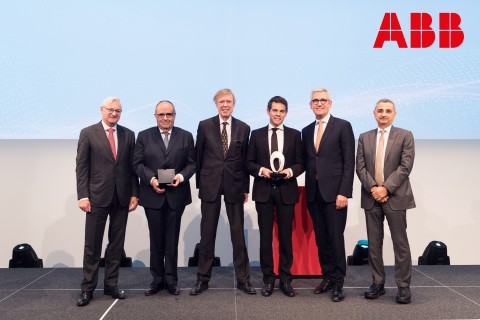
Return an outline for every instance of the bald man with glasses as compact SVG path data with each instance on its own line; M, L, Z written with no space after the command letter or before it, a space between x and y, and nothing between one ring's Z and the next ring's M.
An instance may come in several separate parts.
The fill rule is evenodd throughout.
M165 288L171 295L179 295L177 268L178 260L178 245L182 215L186 206L192 202L190 184L189 180L195 172L195 154L193 137L191 133L174 125L176 114L174 104L166 99L158 103L155 108L155 116L157 125L139 133L135 149L133 163L134 169L140 179L140 197L139 204L144 207L148 222L150 237L150 271L153 278L149 289L145 291L145 296L150 296ZM171 180L165 183L159 173L158 170L174 170Z

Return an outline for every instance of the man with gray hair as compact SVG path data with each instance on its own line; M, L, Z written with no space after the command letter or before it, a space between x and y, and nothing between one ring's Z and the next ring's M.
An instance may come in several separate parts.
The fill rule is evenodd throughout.
M395 258L395 276L398 292L396 299L398 303L407 304L411 302L410 286L412 266L411 255L407 234L406 210L416 207L409 180L409 176L412 171L415 153L413 134L409 131L392 126L396 113L394 102L387 99L381 99L376 104L373 114L379 127L361 134L358 141L356 164L356 171L362 185L361 192L361 206L365 211L369 249L369 265L372 272L373 283L364 294L366 299L375 299L384 294L385 273L382 255L384 231L384 219L387 219L392 239Z
M347 218L348 198L352 198L355 158L355 140L351 124L345 120L334 117L329 113L332 103L329 93L325 88L313 89L311 96L310 107L315 115L316 120L302 130L303 152L306 172L305 179L305 186L308 210L312 218L323 278L321 283L313 290L315 294L324 293L332 289L331 301L338 302L344 300L343 284L346 273L346 263L344 237L344 232Z
M77 306L86 306L93 297L93 291L97 288L99 266L104 232L107 219L109 217L108 248L105 260L104 294L109 295L116 299L125 299L124 291L117 289L118 277L124 243L128 212L136 209L138 201L138 180L133 170L132 163L135 141L134 132L117 124L120 119L122 108L121 101L117 98L111 97L104 100L100 108L102 120L98 123L81 130L77 148L76 167L77 192L79 201L78 206L86 215L83 269L83 280L81 284L81 295L77 302Z

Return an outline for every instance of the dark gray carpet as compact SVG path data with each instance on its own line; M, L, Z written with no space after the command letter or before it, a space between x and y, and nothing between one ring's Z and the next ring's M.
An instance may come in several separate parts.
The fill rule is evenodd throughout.
M144 290L149 287L150 277L149 268L122 268L119 286L127 292L127 299L117 301L108 296L104 296L101 285L94 294L94 298L88 306L79 309L76 305L82 273L81 269L75 268L49 269L0 269L0 320L31 319L132 319L334 319L480 319L480 266L414 266L412 285L412 303L408 305L399 305L394 301L397 290L394 282L393 267L387 267L388 278L386 295L376 300L366 300L363 296L363 292L370 284L371 278L368 266L348 267L345 289L346 300L337 304L330 300L330 294L314 295L311 290L319 283L320 279L295 279L292 283L298 294L295 298L285 297L278 288L271 297L265 298L260 295L262 274L258 267L252 267L252 283L258 290L257 295L251 296L235 290L234 273L231 267L214 268L210 289L198 296L190 296L189 291L196 278L196 268L179 268L179 283L182 293L178 296L173 296L164 291L150 297L144 297ZM104 279L102 270L99 279Z

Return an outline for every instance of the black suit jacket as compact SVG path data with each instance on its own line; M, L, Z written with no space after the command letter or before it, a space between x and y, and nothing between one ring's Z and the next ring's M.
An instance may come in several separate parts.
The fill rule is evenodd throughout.
M140 179L140 193L139 204L144 207L158 209L162 207L166 198L169 205L174 209L184 207L192 202L190 185L189 180L195 172L195 155L193 137L191 133L182 129L173 126L167 150L158 127L156 126L140 132L138 136L133 159L133 166L135 171ZM166 192L160 194L156 193L150 183L151 179L157 176L157 169L175 169L175 173L183 175L184 181L176 187L166 187Z
M76 162L77 194L79 199L88 197L92 206L103 207L110 205L115 191L116 191L121 206L128 207L132 196L138 196L138 180L131 166L135 144L135 134L130 130L117 124L117 137L118 141L117 156L117 160L114 159L107 136L101 122L81 130L80 137L79 137Z
M198 125L196 146L195 146L197 162L196 175L196 186L199 190L199 198L204 201L211 202L215 201L221 192L223 186L224 200L230 203L243 203L244 199L243 193L249 193L249 176L245 169L245 159L249 140L250 128L247 124L237 119L232 117L231 139L230 144L225 157L224 157L220 131L220 126L219 115L213 117L202 121Z
M270 155L268 137L268 126L255 130L253 130L251 136L247 153L246 166L248 173L254 177L254 182L252 194L253 201L266 202L270 199L271 185L271 181L258 175L261 167L270 168ZM282 182L279 187L284 204L294 204L298 202L299 196L297 181L296 179L304 170L302 158L302 144L300 131L284 126L284 138L283 153L285 157L285 162L284 169L289 168L293 170L293 177Z
M326 202L332 202L336 200L336 196L340 194L351 199L352 194L355 160L355 141L353 131L351 125L348 121L331 116L324 132L318 152L315 151L314 139L315 121L302 130L303 152L306 173L305 178L306 195L308 202L313 202L315 198L315 188L318 187L321 195Z

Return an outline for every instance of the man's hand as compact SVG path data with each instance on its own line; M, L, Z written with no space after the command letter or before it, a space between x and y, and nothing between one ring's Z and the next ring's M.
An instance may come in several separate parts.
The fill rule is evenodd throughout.
M161 189L159 186L159 183L157 179L156 178L152 180L152 186L155 192L160 193L164 193L165 191L165 189Z
M89 199L83 199L85 200L80 200L78 204L79 208L86 213L89 213L91 210L91 205Z
M371 188L371 194L373 198L377 201L381 203L383 203L387 202L389 198L388 194L388 190L383 186L379 187L375 186Z
M287 169L285 169L279 172L279 173L287 175L283 178L286 179L290 179L292 177L291 174L291 169L290 171L287 167Z
M180 177L177 173L177 176L176 174L173 180L174 180L174 182L170 184L166 184L169 186L176 187L181 183L180 178Z
M132 196L130 200L129 208L129 212L133 211L137 208L138 204L138 198L136 196Z
M244 193L244 202L245 204L248 200L248 193Z
M336 209L339 210L344 208L347 207L348 203L348 198L342 195L337 195L336 200Z
M262 173L261 173L264 178L266 179L270 179L272 177L270 176L272 172L273 174L273 171L267 168L263 168L262 171Z

